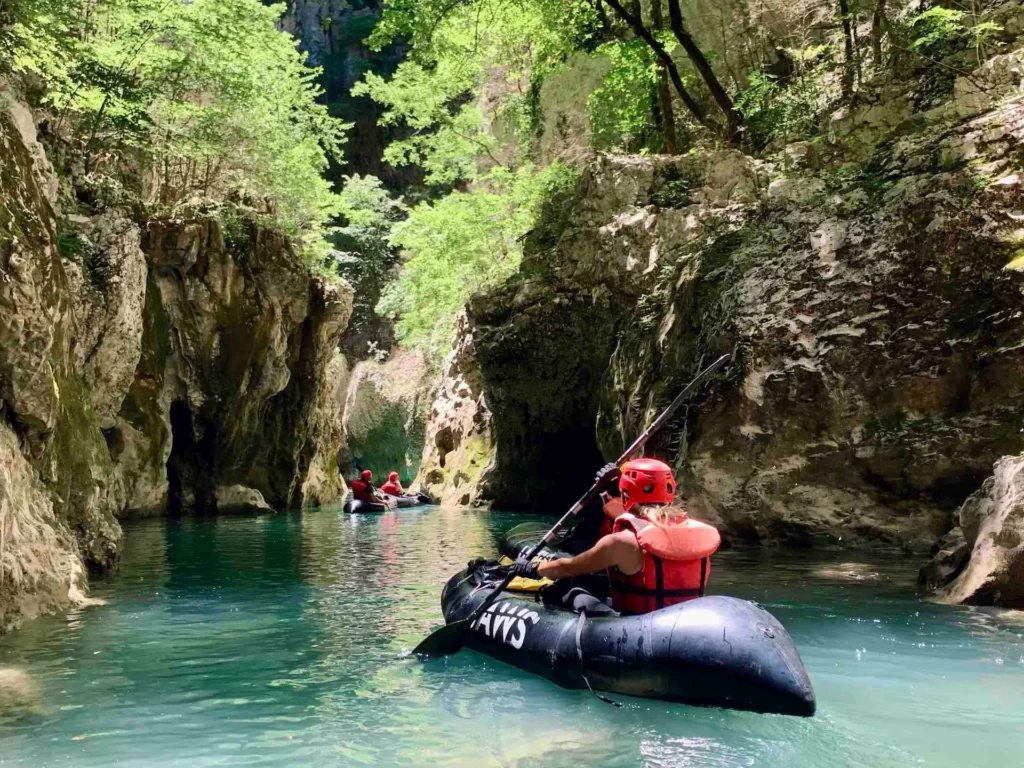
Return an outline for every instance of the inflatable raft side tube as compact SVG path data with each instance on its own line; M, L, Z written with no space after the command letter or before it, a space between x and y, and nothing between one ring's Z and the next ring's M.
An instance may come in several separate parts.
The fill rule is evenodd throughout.
M788 633L772 615L754 603L726 596L704 597L640 616L584 618L580 627L580 615L511 595L498 599L471 628L468 647L569 688L585 688L584 673L595 690L692 704L803 716L813 715L816 705L810 681ZM491 590L475 587L464 571L448 582L442 595L442 608L448 623L467 617ZM577 649L577 633L584 660L581 665Z
M350 497L344 502L343 511L347 514L378 514L386 512L394 508L394 503L374 502L370 502L359 500Z

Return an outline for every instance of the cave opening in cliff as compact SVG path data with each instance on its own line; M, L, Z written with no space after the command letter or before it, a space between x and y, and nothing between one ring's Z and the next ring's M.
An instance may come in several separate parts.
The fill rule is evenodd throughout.
M210 425L197 430L196 418L189 406L181 401L173 401L170 410L170 419L172 443L166 466L168 482L167 501L168 511L172 514L179 514L188 509L202 513L216 511L216 486L214 478L214 434Z

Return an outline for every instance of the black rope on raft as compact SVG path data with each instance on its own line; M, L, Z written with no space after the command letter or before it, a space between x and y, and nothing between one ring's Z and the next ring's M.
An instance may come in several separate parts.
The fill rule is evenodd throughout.
M579 612L579 619L577 623L575 640L578 658L580 662L580 670L581 676L586 684L588 689L599 701L616 707L621 708L622 704L598 693L593 689L585 672L584 659L581 642L582 630L587 617L584 611Z

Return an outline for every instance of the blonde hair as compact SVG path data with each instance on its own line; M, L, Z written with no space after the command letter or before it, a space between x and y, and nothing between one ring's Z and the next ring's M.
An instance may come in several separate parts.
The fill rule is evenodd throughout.
M680 518L687 516L687 512L684 506L676 504L663 505L657 504L637 504L630 509L630 513L642 518L655 525L665 527L674 523Z

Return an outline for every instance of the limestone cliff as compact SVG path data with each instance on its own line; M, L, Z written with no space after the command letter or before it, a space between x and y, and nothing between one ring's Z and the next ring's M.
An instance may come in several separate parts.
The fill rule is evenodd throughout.
M342 444L338 344L352 309L351 288L315 277L288 239L224 208L192 212L174 219L149 219L126 201L92 194L84 205L58 182L37 139L31 112L0 85L0 300L0 632L25 618L85 600L85 565L103 568L116 564L122 534L118 517L191 508L200 512L318 504L337 500L345 494L336 459Z
M152 484L166 488L171 509L189 505L201 511L216 511L217 487L240 484L257 489L271 506L284 507L337 499L340 492L334 458L341 440L331 418L322 418L321 409L330 407L330 365L351 310L351 291L313 278L285 238L242 219L226 229L215 217L188 220L150 220L143 243L151 266L143 358L123 405L112 443L131 447L133 460L124 462L125 472L133 477L133 499L152 499ZM311 465L319 468L313 481L307 476ZM146 505L128 510L148 511Z
M105 567L115 562L121 531L115 517L122 500L111 463L84 380L76 367L77 327L67 274L60 254L53 206L55 187L44 180L50 173L39 158L45 157L35 139L35 128L20 105L21 120L12 109L0 111L0 269L0 410L5 424L19 435L22 454L32 463L47 488L58 517L74 532L86 561ZM9 499L31 491L8 489ZM21 514L15 506L10 514Z
M1019 143L1024 133L1024 109L994 82L980 106L959 83L950 102L914 115L906 100L863 105L851 115L837 115L834 131L857 133L856 162L850 162L845 142L794 145L758 161L732 151L695 153L679 158L605 157L590 166L574 195L552 202L530 239L520 272L507 285L469 302L467 328L474 340L468 355L480 377L494 432L494 470L481 481L478 494L504 506L560 506L583 486L603 457L614 456L711 357L737 348L737 364L664 431L649 449L675 463L695 511L719 523L732 540L845 546L882 541L923 552L950 527L952 512L988 475L993 461L1024 446L1016 419L1024 396L1019 347L1024 329L1019 303L1024 277L1010 265L1023 246Z

